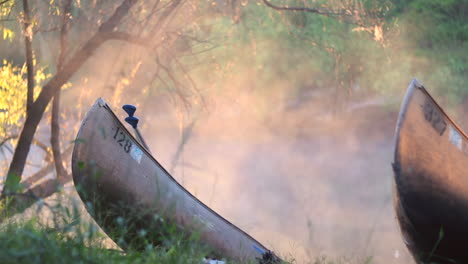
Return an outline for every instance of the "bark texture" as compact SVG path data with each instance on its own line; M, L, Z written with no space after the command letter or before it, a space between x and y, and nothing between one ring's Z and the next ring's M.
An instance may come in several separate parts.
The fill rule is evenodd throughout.
M58 71L44 86L36 101L32 104L30 113L26 119L17 144L7 175L7 183L14 182L21 178L32 141L38 125L48 104L52 98L57 92L70 78L73 74L77 72L80 68L107 39L104 33L113 32L132 7L138 1L134 0L124 0L109 19L101 25L96 33L64 64L63 68ZM5 184L4 188L2 192L2 197L5 197L10 191L10 184Z

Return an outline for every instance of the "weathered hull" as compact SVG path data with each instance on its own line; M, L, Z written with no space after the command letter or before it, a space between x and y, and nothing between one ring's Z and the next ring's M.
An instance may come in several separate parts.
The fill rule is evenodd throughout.
M394 188L394 202L397 216L405 242L418 263L468 263L468 139L458 126L451 120L423 87L414 79L408 90L404 101L402 105L396 131L396 144L394 162L395 183Z
M109 230L116 226L115 217L97 217L97 215L111 208L122 207L132 208L138 213L155 213L165 216L170 212L171 216L179 225L187 228L199 228L202 240L213 247L222 255L239 261L261 259L269 250L246 233L223 218L196 198L185 189L137 142L102 99L98 99L88 113L79 130L73 153L72 162L73 178L79 194L82 199L87 205L88 210L98 223L108 234L113 240L118 241ZM144 219L152 222L152 217ZM144 228L145 222L139 223ZM129 236L138 236L136 233Z

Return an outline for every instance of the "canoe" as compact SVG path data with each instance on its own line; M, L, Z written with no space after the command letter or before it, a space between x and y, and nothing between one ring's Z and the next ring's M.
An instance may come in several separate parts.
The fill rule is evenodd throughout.
M174 220L177 228L182 228L188 232L197 232L201 241L210 246L223 257L229 258L237 261L255 261L250 263L276 263L281 261L273 252L239 228L222 217L199 200L174 179L158 162L132 135L120 121L105 101L99 98L91 108L82 123L76 138L72 159L72 170L74 183L81 198L85 204L88 211L102 228L116 243L125 248L131 240L142 236L141 230L149 230L155 226L164 225L164 219ZM127 219L134 222L126 223L136 228L129 228L124 235L114 231ZM161 237L146 235L144 231L145 241L155 245L161 242ZM131 217L136 215L142 215L142 217Z
M404 241L417 263L468 263L468 137L447 115L428 92L417 80L413 80L410 84L401 107L396 129L396 143L393 166L394 172L394 206Z

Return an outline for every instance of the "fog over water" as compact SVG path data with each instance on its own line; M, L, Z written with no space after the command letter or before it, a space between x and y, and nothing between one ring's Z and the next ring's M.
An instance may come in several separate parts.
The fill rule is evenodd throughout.
M372 255L374 263L411 263L410 258L402 241L393 211L392 196L392 176L393 134L398 113L386 109L384 105L374 104L335 114L326 113L310 115L319 110L314 106L320 103L314 99L293 110L279 107L266 118L258 121L248 104L220 104L215 111L198 115L174 172L174 177L206 204L265 244L284 256L292 255L300 262L323 255L333 258L348 257L356 262ZM166 168L170 168L175 152L180 146L181 128L177 118L167 113L154 113L151 119L142 124L142 129L155 156ZM187 115L183 122L187 127L194 116Z
M226 80L226 88L221 93L206 96L207 106L182 109L165 95L147 95L145 100L134 99L133 92L145 93L144 89L138 90L146 80L137 77L131 87L112 87L121 77L103 78L114 75L110 69L117 71L119 67L112 68L103 54L87 66L97 70L87 78L72 80L74 88L63 92L63 139L68 145L73 139L84 115L97 97L102 97L109 102L122 121L125 117L121 104L136 104L142 132L155 157L168 169L172 169L174 157L180 147L182 131L194 122L174 170L174 177L202 201L226 218L281 255L295 257L299 263L324 255L332 258L347 257L356 262L372 255L374 263L412 263L400 236L392 205L392 171L391 167L397 111L405 86L401 90L401 94L393 99L368 96L339 107L334 104L335 89L316 88L291 97L287 88L278 93L260 94L248 87L249 78L244 76ZM38 138L48 143L49 129L47 115L38 133ZM44 156L42 150L34 148L29 156L31 162L41 163ZM25 174L30 174L39 168L28 166ZM284 81L277 85L283 86L288 84Z
M333 259L344 257L351 259L351 263L358 263L371 255L375 263L412 263L400 236L392 205L392 161L395 125L398 114L397 110L389 111L386 105L372 99L349 106L344 110L335 113L322 105L324 98L301 99L296 107L291 107L283 100L279 100L276 108L260 117L255 110L255 99L247 97L243 102L212 99L214 106L201 111L189 110L182 113L166 99L159 98L149 105L141 105L135 114L141 119L140 128L155 158L169 170L173 168L173 176L200 200L282 256L293 257L299 264L323 255ZM82 113L91 106L97 95L90 93L82 99ZM181 148L182 132L193 122L193 129L185 135L186 141L174 167L174 157ZM108 100L121 120L126 116L122 109ZM82 114L65 122L75 127L81 122ZM40 149L35 149L30 156L35 160L43 159ZM30 172L38 169L29 167ZM48 131L42 131L44 138Z
M151 41L146 47L119 40L105 41L69 79L61 94L60 122L62 151L71 147L84 116L99 96L107 101L121 120L125 118L122 104L136 104L140 129L154 156L179 182L204 203L283 257L305 264L323 255L331 259L351 259L342 263L363 263L368 256L378 264L414 263L403 242L394 212L392 199L394 135L399 105L412 78L419 78L449 114L467 129L468 123L459 122L468 110L468 98L462 87L456 86L467 82L463 75L466 68L461 44L452 39L435 44L436 36L449 39L438 26L445 25L448 33L454 24L441 24L416 8L432 9L418 1L412 2L416 9L407 13L402 1L376 2L371 11L382 15L368 16L363 1L293 1L289 4L335 8L342 7L370 25L359 26L335 16L327 17L299 12L286 13L267 7L262 0L238 1L231 0L189 1L138 1L142 8L134 9L115 30L148 37ZM120 1L70 1L81 7L73 14L69 37L69 58L89 39ZM46 73L54 74L59 53L59 35L50 31L34 34L34 57ZM40 147L32 146L24 174L25 179L52 161ZM62 17L51 16L47 1L35 1L32 11L38 15L36 30ZM4 58L15 58L15 64L23 64L23 40L1 45ZM50 106L42 119L34 139L50 145ZM0 150L0 172L6 174L16 142L8 141ZM68 184L69 195L80 203L72 185ZM164 11L172 8L171 2L176 3L173 15ZM64 157L69 172L71 159L69 155ZM150 15L145 14L150 7L159 7ZM103 9L90 7L97 3L103 4ZM391 2L402 10L391 9ZM289 1L270 1L279 5ZM52 168L47 177L55 177Z

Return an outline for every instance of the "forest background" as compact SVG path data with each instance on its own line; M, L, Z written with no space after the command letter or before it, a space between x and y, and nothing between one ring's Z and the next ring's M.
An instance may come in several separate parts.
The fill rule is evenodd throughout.
M36 202L71 186L70 155L76 133L83 116L97 97L102 97L122 116L121 104L137 105L142 131L156 156L185 186L217 211L264 241L272 241L273 247L298 259L312 259L320 255L365 258L372 255L377 263L405 263L409 258L399 236L391 207L391 157L393 133L399 106L411 78L419 79L458 122L465 126L468 107L468 2L464 0L386 0L274 1L230 0L198 1L194 0L144 1L52 0L48 1L2 0L0 4L0 143L2 175L2 200L13 199L14 214L22 212Z

